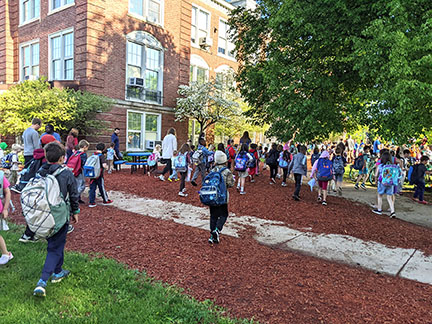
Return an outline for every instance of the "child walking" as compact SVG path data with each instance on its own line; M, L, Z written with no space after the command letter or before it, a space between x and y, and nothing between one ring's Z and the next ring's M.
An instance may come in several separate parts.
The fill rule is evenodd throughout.
M175 164L178 154L177 150L174 150L173 153L173 157L171 159L171 165L174 166L172 172L172 174L168 177L168 181L171 182L174 180L177 181L179 180L177 172L177 169L175 168Z
M336 189L340 197L341 195L342 197L342 188L343 176L345 171L345 167L347 163L346 159L342 155L343 151L340 147L336 147L335 155L332 161L333 165L334 180L336 183Z
M106 159L102 153L105 148L105 143L97 143L96 148L95 155L99 155L99 159L101 172L99 177L90 181L89 200L89 207L92 208L97 206L95 202L96 196L96 188L98 188L101 196L103 200L103 205L111 204L113 201L109 199L104 186L104 169L107 169Z
M356 180L356 182L354 187L357 191L359 188L359 183L362 182L360 186L360 188L366 191L367 189L365 184L369 170L368 171L367 165L369 161L370 157L369 156L369 150L370 150L369 146L365 146L364 149L363 154L358 157L357 159L363 159L363 163L362 167L359 171L359 174Z
M118 158L114 149L115 145L115 143L111 143L109 148L107 150L107 158L106 158L108 165L108 174L111 174L114 167L114 161L115 159L118 160Z
M425 174L431 174L431 171L427 171L426 165L427 165L429 161L429 157L425 155L421 157L420 162L415 168L415 173L413 170L413 174L415 174L415 178L413 182L414 183L416 187L413 199L419 203L424 204L428 204L428 202L424 201L425 181ZM410 176L413 178L413 175Z
M174 164L176 172L180 175L180 187L178 195L183 197L187 197L189 195L186 193L185 182L188 173L188 169L191 162L189 151L190 151L190 146L187 144L183 144L177 156L177 158Z
M69 197L69 202L65 201L70 205L70 210L72 215L72 219L76 224L78 221L78 215L80 211L78 201L78 193L75 178L70 170L66 168L59 172L65 161L65 150L63 146L56 141L45 146L45 155L48 163L39 170L39 174L44 177L50 174L56 173L55 178L57 179L62 197ZM69 222L67 221L61 229L55 234L47 239L48 243L46 260L39 280L33 293L36 296L44 297L47 294L45 289L50 278L52 283L58 283L69 275L71 271L62 269L63 264L64 250Z
M295 184L295 190L292 196L294 200L299 201L300 199L300 193L302 180L302 176L306 176L307 172L307 165L306 148L305 146L301 146L299 152L300 153L295 154L290 164L288 169L289 173L293 173L294 174Z
M281 185L282 187L286 187L287 186L286 182L288 174L289 173L288 170L291 160L291 153L289 152L289 148L287 148L281 152L279 156L279 166L282 170L283 174L283 180Z
M83 172L83 167L87 160L87 152L89 147L89 143L85 140L81 140L78 145L79 147L78 151L74 152L69 159L67 165L72 171L75 177L77 185L77 189L79 197L79 203L83 204L85 202L81 199L81 195L85 189L85 178Z
M8 179L10 186L15 186L17 182L18 176L19 167L20 161L19 163L18 155L23 149L22 145L17 144L13 144L12 146L11 157L11 164L10 173Z
M157 171L158 166L158 162L161 158L161 153L160 155L161 149L161 145L157 144L153 150L153 151L149 158L148 159L148 167L147 171L148 176L149 176L156 171Z
M248 172L247 170L249 161L253 160L252 154L248 153L248 145L246 144L242 144L240 150L235 159L235 169L238 173L238 177L237 190L239 190L241 195L247 194L246 193L244 189L245 185L245 181L248 176Z
M217 245L220 241L220 234L227 219L228 215L228 209L229 195L228 190L226 191L227 197L226 203L218 206L210 206L210 237L207 241L211 244L216 243ZM221 171L222 176L224 180L225 185L227 189L231 187L234 185L234 180L232 172L226 167L227 161L227 155L222 151L215 151L215 165L211 172L217 172ZM247 145L243 143L244 150L247 151Z
M323 151L319 159L314 163L311 174L311 178L315 178L318 182L319 187L318 194L318 202L322 202L322 205L325 206L327 205L327 200L326 202L327 194L328 182L333 179L332 167L332 163L329 159L329 151Z
M267 153L266 158L266 164L269 166L270 170L270 184L275 184L276 182L276 177L278 169L278 161L279 153L277 149L277 144L273 143L271 147L271 150Z
M0 194L0 220L6 220L8 217L9 208L11 199L11 192L9 188L10 184L8 180L4 175L2 171L0 176L4 179L0 179L3 183L2 184L3 191ZM0 248L1 254L0 261L0 265L4 265L14 258L11 252L7 250L6 244L2 236L0 234ZM3 199L4 201L4 206L3 203Z
M250 162L249 165L248 171L250 180L251 183L255 182L254 176L257 174L257 167L259 159L259 156L257 150L257 144L253 143L250 146L249 154L253 157L253 161Z
M196 166L191 182L192 186L197 186L196 179L197 179L199 174L201 174L201 180L203 184L206 172L206 169L207 157L210 153L210 151L204 146L206 146L206 142L204 138L200 138L199 140L199 144L195 153L194 151L194 156L197 155L201 155L193 162L197 165Z

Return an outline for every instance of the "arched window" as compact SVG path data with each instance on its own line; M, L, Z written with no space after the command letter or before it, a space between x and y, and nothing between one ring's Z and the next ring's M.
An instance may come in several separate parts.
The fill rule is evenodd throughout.
M204 59L197 55L193 54L191 55L190 64L190 81L193 82L203 83L209 80L209 71L210 70L209 66Z
M161 44L155 37L148 33L143 31L135 31L127 35L127 63L126 80L127 84L126 89L126 98L148 102L162 104L163 76L163 48Z
M224 82L226 86L235 88L236 85L234 76L235 72L233 68L227 65L221 65L215 69L216 76L216 80L219 81Z

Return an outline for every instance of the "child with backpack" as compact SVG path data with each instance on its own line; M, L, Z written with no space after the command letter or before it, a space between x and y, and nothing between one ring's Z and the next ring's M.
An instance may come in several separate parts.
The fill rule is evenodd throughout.
M288 172L294 174L295 184L295 190L292 196L294 200L299 201L300 199L300 193L302 181L302 177L307 175L307 165L306 148L303 144L300 148L298 153L294 155L291 162L290 161Z
M175 169L176 173L180 175L180 189L178 195L183 197L187 197L189 195L186 193L185 182L188 172L188 168L191 163L189 151L190 151L190 146L187 144L183 144L173 164Z
M85 202L81 198L81 194L85 191L85 178L83 172L83 168L86 163L87 159L87 153L89 146L89 142L85 140L81 140L78 145L79 149L71 155L66 165L71 169L73 174L74 174L77 185L77 188L79 196L79 203L83 204Z
M4 175L3 171L0 171L0 179L1 183L0 188L1 188L0 197L0 221L4 221L8 218L9 208L11 200L11 193L9 187L10 185L8 179ZM2 236L0 234L0 250L1 254L0 261L0 265L4 265L14 258L11 252L7 250L6 244ZM3 203L3 198L4 200L4 206Z
M10 172L8 178L8 180L10 184L10 186L15 186L17 182L18 176L19 167L20 161L19 163L18 155L23 149L22 145L17 144L13 144L11 153L10 153L6 156L6 160L10 162Z
M381 160L376 170L375 176L377 180L377 207L372 210L375 214L382 215L382 198L385 194L390 208L390 218L394 218L396 217L394 205L395 186L397 186L401 176L401 171L400 167L392 162L392 158L390 152L386 151L381 155Z
M157 171L158 166L158 162L161 158L161 153L160 155L161 149L161 145L157 144L153 150L152 154L149 157L147 161L147 172L148 176L149 176L156 171Z
M360 181L362 182L360 186L361 188L362 189L366 191L367 189L365 185L366 179L367 181L367 176L369 171L367 167L370 158L369 155L370 146L365 146L362 154L359 155L354 161L353 169L359 170L359 174L356 180L354 188L357 190L359 189L359 185Z
M345 171L345 167L347 163L346 159L342 156L343 150L339 147L337 147L335 151L335 155L332 160L333 166L334 181L336 182L336 189L340 197L342 194L342 188L343 176Z
M78 201L78 195L75 178L69 168L63 167L66 153L64 148L58 141L45 146L45 155L48 163L42 166L39 172L39 178L34 178L23 191L21 201L23 213L29 226L32 226L32 222L39 220L43 222L50 215L56 222L48 232L45 223L33 223L33 228L37 236L46 237L48 242L46 259L43 268L41 276L33 292L35 296L45 297L46 293L46 289L47 283L50 278L52 283L58 283L68 276L71 272L62 268L63 264L64 250L70 215L72 215L72 219L76 224L78 221L78 215L80 211ZM37 209L33 207L37 197L38 206L51 206L47 216L45 208ZM55 206L50 205L56 203L51 200L58 200ZM41 194L34 194L41 190ZM48 194L50 197L50 202L48 202ZM42 192L48 192L44 195Z
M333 174L332 170L333 168L332 163L329 159L329 152L326 150L321 153L320 157L314 164L312 168L311 177L318 181L319 188L318 193L318 202L322 202L322 206L327 206L327 200L326 202L327 194L328 182L333 179Z
M313 154L311 156L311 165L313 166L318 159L319 159L320 155L319 149L318 146L315 146L314 151L313 149Z
M240 150L236 156L235 161L235 169L238 173L238 177L237 190L239 190L241 195L247 194L246 193L244 189L245 185L245 181L248 176L248 172L247 170L250 162L254 159L252 155L248 152L248 145L246 144L242 144Z
M196 166L191 182L192 186L197 186L196 179L197 179L199 174L201 174L201 179L203 184L206 172L207 157L210 153L210 152L206 147L206 142L205 140L202 136L199 140L199 144L196 151L193 153L192 158L193 162Z
M227 156L228 162L227 166L230 171L232 168L232 162L235 158L236 153L234 147L232 146L233 142L232 138L231 140L230 138L227 143L227 147L225 151Z
M262 154L260 158L262 163L263 163L263 169L262 169L263 171L267 169L266 160L266 159L268 152L268 147L264 147L262 151Z
M413 166L413 169L410 178L410 183L415 185L416 186L415 191L413 198L413 200L421 204L428 204L428 202L424 201L425 181L425 174L431 174L431 171L427 171L426 165L427 165L429 161L429 157L425 155L420 158L420 163Z
M95 202L96 196L96 188L98 188L101 196L103 200L103 204L106 205L111 204L113 201L109 199L104 186L104 169L107 169L106 159L102 153L105 148L105 143L97 143L94 155L90 156L87 160L84 167L84 175L90 179L89 202L89 207L92 208L97 206Z
M177 167L176 169L175 164L177 160L178 154L177 150L174 150L173 153L173 157L170 159L172 160L171 165L174 166L172 174L168 177L168 180L169 182L176 181L180 180L178 176Z
M280 153L278 161L279 161L279 168L281 168L283 173L283 180L281 185L282 187L286 187L287 186L286 181L288 174L288 170L291 160L291 153L289 152L289 148L288 146Z
M114 149L115 145L115 143L111 143L109 148L107 150L107 158L106 158L108 166L108 174L111 174L114 166L114 159L118 160L120 158L118 158Z
M228 209L229 196L228 189L234 185L234 180L232 172L226 167L227 157L224 151L217 150L215 153L215 165L205 180L203 186L200 191L200 198L201 202L209 206L210 210L210 237L207 241L211 244L218 244L220 241L220 232L221 232L229 214ZM247 145L243 143L242 148L244 147L244 151L247 152ZM216 195L215 192L215 187L216 189Z
M253 143L251 145L250 143L250 148L249 152L250 154L253 158L253 160L249 161L248 168L248 172L250 180L251 183L255 182L254 176L257 174L257 167L259 159L259 156L257 150L257 144Z
M278 161L279 153L277 149L277 144L273 143L270 150L266 155L266 163L269 167L270 171L270 184L275 184L276 182L276 177L278 169Z

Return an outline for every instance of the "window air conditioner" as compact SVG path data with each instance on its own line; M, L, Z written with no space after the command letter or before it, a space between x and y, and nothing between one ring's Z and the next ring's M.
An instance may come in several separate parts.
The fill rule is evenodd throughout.
M151 149L153 150L156 144L155 145L155 141L150 140L146 140L146 149Z
M203 37L199 38L199 46L204 47L211 47L213 43L212 39L208 37Z
M144 80L145 79L141 78L131 77L133 78L129 78L129 82L128 85L133 86L140 87L144 87Z
M26 80L36 80L39 78L37 76L33 75L28 75L23 78Z

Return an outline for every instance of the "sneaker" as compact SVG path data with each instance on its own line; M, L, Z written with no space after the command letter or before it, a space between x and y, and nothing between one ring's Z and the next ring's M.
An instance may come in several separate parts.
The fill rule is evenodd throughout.
M238 191L240 191L240 186L237 186L236 189Z
M256 181L253 179L251 179L250 182L253 183Z
M280 179L281 177L280 173L279 175L278 173L276 176L277 179Z
M271 180L270 183L270 185L273 185L274 184Z
M67 235L68 234L69 234L74 231L74 226L70 225L68 225Z
M338 190L337 191L339 196L342 196L342 188L338 188Z
M240 192L241 195L245 195L247 193L244 191L245 190L241 191Z
M359 190L359 185L357 184L355 184L354 189Z
M421 204L427 205L430 204L426 201L422 200L423 201L418 200L417 202Z
M211 234L209 239L208 240L209 244L213 244L214 242L213 235Z
M108 205L113 203L113 201L109 199L107 201L103 202L103 205Z
M322 197L320 196L318 196L317 200L319 201L317 202L321 202L322 201Z
M184 191L182 191L178 193L179 196L186 197L188 196L188 194L183 192Z
M374 213L380 215L382 215L382 210L375 209L371 211Z
M288 185L284 182L282 182L281 186L284 187L286 187Z
M217 229L215 230L211 233L213 239L213 243L214 243L218 244L220 241L220 239L219 230Z
M366 190L367 190L367 189L364 183L362 183L360 187L362 188L360 189Z
M270 180L274 183L276 183L276 180L273 178Z
M197 186L197 183L195 181L191 181L191 183L193 186Z
M90 203L89 206L91 208L97 207L98 206L94 203Z
M170 182L174 181L172 179L172 178L169 177L168 180Z
M33 295L39 297L44 297L46 296L46 292L45 289L47 285L47 282L40 279L38 282L36 287L33 292Z
M30 243L28 242L34 243L38 241L38 239L34 237L27 236L26 234L23 234L19 240L19 242L26 243Z
M325 206L327 206L327 202L326 201L322 201L322 205Z
M13 186L9 189L12 191L16 193L21 194L21 190L20 190L15 186Z
M163 175L161 175L158 177L161 181L165 181L165 179Z
M390 214L390 218L396 218L396 216L395 212L393 212Z
M58 283L68 276L71 273L69 272L71 271L62 269L60 273L56 274L53 274L51 277L51 282L54 283Z
M11 252L10 252L6 255L2 255L0 258L0 265L4 265L8 263L9 261L13 259L13 256Z
M300 201L300 198L298 196L294 195L291 197L296 201Z
M176 182L181 180L178 178L175 179Z

